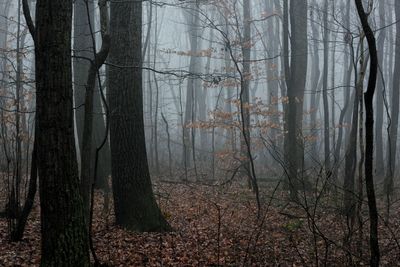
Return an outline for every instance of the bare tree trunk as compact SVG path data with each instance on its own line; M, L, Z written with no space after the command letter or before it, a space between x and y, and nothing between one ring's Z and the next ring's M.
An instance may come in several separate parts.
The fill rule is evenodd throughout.
M320 95L317 91L321 72L320 71L319 45L318 39L320 35L317 26L317 22L315 21L316 17L314 14L317 11L313 10L311 13L311 27L313 38L313 60L311 72L311 88L310 105L309 109L311 113L310 119L311 133L316 140L311 144L311 160L314 161L319 158L318 153L318 144L317 140L318 138L317 119L317 115L318 111L317 107L320 100ZM317 5L315 0L313 0L312 4L316 9Z
M344 38L347 44L346 44L344 52L344 63L343 80L344 92L343 96L344 100L344 106L341 111L339 117L339 124L338 135L334 152L333 176L336 181L339 170L339 165L341 154L341 149L344 138L344 128L348 126L344 124L345 120L346 114L351 113L347 111L349 111L350 99L350 87L352 72L354 68L352 64L351 65L350 49L352 49L351 44L352 40L351 39L350 33L345 33ZM342 4L341 10L346 13L345 18L345 26L348 30L350 26L350 1L348 1L346 7Z
M373 174L373 154L374 140L373 136L374 126L374 122L373 99L375 91L377 77L378 61L376 43L374 33L368 23L368 17L364 10L362 0L355 0L357 9L366 38L368 43L370 56L370 65L368 85L364 97L366 115L365 126L365 172L366 190L368 201L370 225L370 252L371 256L370 261L370 265L374 267L379 266L380 256L378 233L378 215L376 203ZM396 6L397 15L400 15L400 7ZM397 104L397 109L399 108Z
M265 66L267 70L268 90L268 101L271 113L270 119L271 127L271 133L269 137L275 142L278 142L277 137L279 131L278 129L280 121L279 118L279 86L278 59L267 60ZM267 53L267 57L273 57L279 53L279 23L275 23L277 22L271 18L267 22L265 25L265 35L268 41L268 46L264 40L263 44L265 49ZM274 12L275 8L274 0L264 1L264 5L267 12Z
M242 155L246 158L246 162L243 164L245 172L248 178L248 182L249 188L253 188L252 180L251 175L250 156L248 152L248 146L251 147L250 126L250 106L249 97L251 70L250 71L251 48L251 26L250 21L251 17L250 2L249 0L243 0L243 21L244 27L242 41L241 39L242 45L243 63L241 91L241 108L243 124L242 134L243 136L241 144L241 149Z
M289 177L288 176L291 198L295 200L298 199L297 192L304 183L303 177L304 161L304 150L302 129L303 117L303 106L304 92L306 80L308 56L307 51L307 1L303 0L291 0L290 5L291 45L291 54L290 75L288 85L288 103L285 112L286 126L285 133L285 159Z
M24 13L35 42L36 74L36 82L37 96L36 101L38 170L40 185L42 248L41 266L90 266L88 233L85 226L83 206L79 191L79 179L75 147L73 119L73 102L71 62L72 0L38 0L36 6L36 31L24 6Z
M382 1L378 2L379 6L379 25L382 29L379 33L377 41L378 53L378 65L381 69L381 72L379 72L378 79L376 101L376 123L375 127L376 157L376 174L378 177L384 175L384 171L383 142L383 136L382 132L383 130L384 102L383 96L384 92L384 77L382 77L383 71L384 49L385 45L386 33L386 29L384 29L386 22L385 5Z
M388 155L387 160L387 171L385 179L385 193L387 197L387 206L391 205L390 204L390 197L393 192L395 171L396 169L397 145L398 132L399 108L400 84L400 23L396 23L395 60L394 64L393 77L393 81L391 101L391 109L390 113L391 117L391 121L388 140L387 151ZM396 3L395 8L396 20L400 19L400 6Z
M81 166L82 160L82 151L86 141L83 140L83 135L85 119L85 106L88 74L94 59L95 47L93 41L95 29L94 26L94 16L95 11L94 0L76 0L74 4L74 55L73 66L75 110L75 115L78 145L79 149L78 160ZM91 110L92 116L93 130L91 136L91 153L89 161L90 167L90 172L93 173L94 163L94 157L96 148L101 142L102 135L105 130L105 124L100 95L98 88L99 85L95 78L94 82L92 106ZM110 172L110 152L108 140L100 154L99 159L100 163L98 172L99 176L97 185L101 188L105 188L106 181Z
M94 144L92 144L94 115L94 93L96 85L96 78L98 78L98 73L105 61L108 55L110 47L110 37L108 31L108 12L106 4L104 0L100 0L99 4L100 8L102 40L102 45L101 49L97 54L94 50L94 59L91 63L88 72L86 85L84 113L84 123L82 139L81 164L81 193L84 205L85 216L87 225L89 225L89 220L90 204L92 183L98 178L94 177L94 173L98 173L93 168L98 166L91 166L92 161L94 164L93 151ZM91 37L94 38L93 29L91 23L89 25ZM95 41L93 38L92 42L95 46Z
M137 231L165 231L170 229L158 206L153 193L146 152L143 115L142 71L141 67L142 57L142 2L134 2L122 0L117 0L110 3L111 12L110 27L111 42L109 60L109 75L110 83L109 87L110 119L110 139L112 159L112 178L116 224L125 228Z
M323 19L323 28L324 36L323 34L324 52L324 58L323 81L323 100L324 122L324 160L325 172L328 177L331 171L330 154L330 131L329 114L328 97L327 93L328 87L329 52L329 40L328 17L328 10L329 2L325 0L324 4Z
M363 82L365 76L365 72L367 65L368 60L365 56L363 51L363 44L364 38L361 38L361 45L360 68L359 73L355 75L355 95L353 104L351 129L348 144L346 150L345 159L344 182L343 188L344 190L344 214L349 218L354 219L356 201L355 196L355 176L357 156L357 132L359 121L359 103L362 96ZM355 56L353 49L351 49L352 56L353 60Z
M156 96L154 115L154 135L153 139L154 145L154 158L155 170L158 175L160 172L159 156L158 145L158 128L159 100L159 87L157 77L155 72L153 72L153 76L156 92ZM153 64L153 68L156 68L157 46L158 42L158 29L157 12L157 8L155 11L155 18L154 37Z
M191 152L192 154L192 159L195 160L195 151L193 151L195 140L194 128L190 125L194 122L195 93L196 85L196 78L190 76L188 79L186 99L185 113L183 129L184 135L183 160L188 167L191 166ZM191 53L189 69L189 73L193 74L198 73L198 70L200 62L199 58L196 54L198 51L199 46L198 42L199 38L199 23L200 19L199 14L199 8L197 3L192 3L190 10L190 14L188 14L188 26L190 37L190 49Z

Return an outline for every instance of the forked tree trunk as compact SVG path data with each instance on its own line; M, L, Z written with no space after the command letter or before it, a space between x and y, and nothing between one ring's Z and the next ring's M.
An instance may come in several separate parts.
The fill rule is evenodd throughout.
M94 57L95 50L93 42L93 38L95 38L95 0L76 0L74 3L74 43L73 47L75 56L73 60L74 93L77 140L79 151L78 157L80 165L82 161L84 146L87 146L87 142L83 136L85 120L85 108L87 84L87 80ZM103 134L105 131L105 125L100 94L97 79L95 79L94 83L91 112L93 132L91 134L90 147L91 153L89 159L90 171L93 175L94 161L96 147L101 143ZM110 150L108 141L99 154L99 170L97 171L99 178L97 180L99 188L105 188L106 179L110 173Z

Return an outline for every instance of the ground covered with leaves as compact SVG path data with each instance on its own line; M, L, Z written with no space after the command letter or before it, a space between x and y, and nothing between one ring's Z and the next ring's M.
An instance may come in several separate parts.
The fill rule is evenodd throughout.
M368 265L368 229L367 210L362 212L359 223L353 221L354 227L349 227L350 223L334 206L312 198L300 204L288 202L286 193L278 190L273 190L274 186L270 186L268 190L262 190L262 211L258 214L253 192L239 185L219 186L173 183L158 183L155 187L156 195L163 213L175 231L170 233L135 233L126 231L114 225L112 209L104 210L104 195L100 192L96 192L95 218L93 228L93 237L96 253L102 263L106 263L111 266L311 266L316 265L345 266L351 263L357 265ZM13 243L9 241L7 219L0 219L0 266L38 266L40 261L40 220L38 204L36 204L29 220L23 242ZM383 266L400 266L400 248L399 244L400 236L399 212L392 212L390 223L385 225L383 218L380 227L380 237ZM357 225L362 227L363 231L359 231Z

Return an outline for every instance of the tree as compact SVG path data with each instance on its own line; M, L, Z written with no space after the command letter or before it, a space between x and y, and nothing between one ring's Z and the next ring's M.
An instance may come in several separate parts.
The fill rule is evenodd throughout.
M310 15L312 23L311 24L311 28L312 34L314 41L312 43L312 50L310 49L313 53L310 78L311 78L310 84L311 88L310 103L310 109L309 107L311 113L310 118L310 122L312 131L311 134L316 137L318 136L317 121L318 106L320 95L318 92L318 87L320 78L321 70L320 72L319 42L314 40L316 40L320 39L317 22L314 22L316 18L315 13L317 11L312 10ZM311 160L315 160L319 158L318 155L318 146L316 141L311 144L310 155L311 153ZM317 9L318 5L315 0L311 2L313 8Z
M80 153L82 159L84 147L88 142L83 139L85 113L85 93L87 89L87 79L90 69L92 60L94 60L94 53L95 49L93 39L94 39L95 25L95 0L76 0L74 3L74 43L73 47L75 56L73 62L74 92L76 125L78 145ZM91 110L92 116L93 132L90 136L92 137L90 148L91 152L89 160L90 172L93 175L95 147L101 143L105 130L105 126L98 83L95 83L93 91L92 106ZM105 182L110 172L110 154L109 143L107 142L100 154L97 174L99 174L98 185L103 188L106 186ZM84 193L84 203L88 199Z
M324 5L323 18L323 42L324 50L323 59L324 63L323 74L323 102L324 124L324 159L325 171L328 177L331 170L330 155L330 139L329 116L329 111L327 89L328 91L328 77L329 61L328 63L329 57L329 40L328 17L328 10L329 2L325 1Z
M352 43L351 36L349 31L350 25L350 1L348 1L346 5L342 4L341 9L344 14L344 26L347 31L344 36L345 40L347 39L345 48L344 53L345 53L344 62L344 70L348 70L343 72L343 83L345 87L344 94L343 93L344 101L344 106L341 111L339 117L339 126L338 135L334 152L334 162L333 177L336 181L337 179L340 163L340 158L342 145L344 137L344 125L346 114L350 114L349 110L350 102L350 86L353 67L351 63L351 57L349 56Z
M201 90L199 80L194 77L188 78L187 87L185 111L183 130L183 138L184 142L183 147L183 164L187 167L191 167L191 161L190 152L192 152L192 158L194 166L196 169L195 138L195 128L188 126L192 123L194 123L196 114L195 103L195 90ZM196 54L200 46L199 41L199 27L200 20L199 7L198 3L194 2L190 4L190 10L187 16L189 35L191 56L189 66L189 73L195 74L200 72L201 60Z
M85 216L87 223L90 223L89 219L90 201L92 185L98 178L93 176L100 173L96 170L100 164L95 164L98 160L98 153L93 150L97 150L92 142L100 138L93 138L93 130L95 121L94 110L94 100L99 98L99 96L95 94L96 80L99 70L104 63L109 53L110 39L108 31L108 11L106 2L99 0L101 23L102 45L100 51L94 54L93 59L88 70L85 87L84 123L83 128L81 152L81 192L84 204ZM94 30L89 29L91 37ZM94 47L95 41L93 36L92 43ZM97 124L104 124L104 120L103 123L97 121Z
M71 60L72 1L73 0L38 0L36 8L36 29L34 27L25 2L24 7L24 14L35 43L36 88L37 92L36 103L36 123L38 170L40 185L42 249L41 266L90 266L88 233L84 221L83 206L79 191L79 180L74 138Z
M385 181L385 193L387 197L387 205L389 205L390 196L393 192L394 179L396 163L397 151L396 152L397 146L398 124L400 107L399 109L400 85L400 23L396 23L396 29L394 65L392 86L391 109L390 113L391 117L391 121L389 131L387 150L388 155L387 160L387 165ZM400 7L397 3L395 6L395 14L396 20L400 19Z
M118 0L110 3L110 32L111 42L109 58L109 90L110 120L110 141L112 161L112 178L116 224L135 231L165 231L170 229L157 204L153 192L150 177L146 152L143 115L142 84L142 72L141 68L142 54L142 1L130 1Z
M368 15L366 14L361 0L355 0L357 10L365 36L367 40L370 54L370 63L369 76L367 90L364 95L365 111L366 115L365 126L365 175L366 189L368 201L370 225L370 252L371 256L370 261L370 266L379 266L380 256L378 237L378 215L376 203L373 174L373 149L374 139L373 135L374 127L374 122L373 99L377 80L378 60L375 36L368 22ZM400 11L400 8L396 6L396 10Z
M382 130L383 132L384 100L384 77L381 75L379 75L377 87L376 108L376 124L375 128L376 152L376 172L378 176L383 176L384 172L384 155L383 149L384 147ZM379 25L382 29L380 32L377 40L378 52L378 66L382 66L380 67L383 68L384 56L384 48L386 36L386 29L383 29L386 25L385 4L381 1L379 3Z
M243 56L242 63L243 67L241 75L241 91L240 95L241 107L242 130L242 140L241 147L242 153L246 160L244 167L245 172L248 177L248 182L249 188L254 188L256 186L253 182L253 176L251 162L251 147L250 124L250 98L249 93L251 74L250 64L251 56L251 48L252 44L251 35L251 15L250 0L243 0L243 35L241 38L241 48Z
M290 3L290 19L291 37L290 41L291 53L291 58L290 66L290 71L286 70L288 104L285 110L285 159L288 170L288 180L292 199L297 199L297 192L302 182L302 173L304 161L304 151L302 131L303 113L303 102L306 79L308 58L307 51L307 1L303 0L292 0Z

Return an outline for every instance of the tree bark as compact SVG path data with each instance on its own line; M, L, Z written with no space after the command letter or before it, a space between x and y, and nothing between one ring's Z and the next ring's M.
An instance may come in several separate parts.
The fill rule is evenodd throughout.
M290 3L290 14L291 36L290 44L291 48L291 53L290 74L287 93L288 99L288 103L285 112L286 127L285 132L285 159L288 170L288 178L291 198L297 201L297 192L302 184L304 185L303 175L304 161L304 149L302 129L303 117L303 103L305 86L307 74L308 51L307 44L307 0L292 0Z
M165 231L170 229L157 204L153 192L150 177L146 152L143 115L142 82L141 58L142 48L142 1L133 1L117 0L110 3L110 28L111 42L109 60L109 90L110 120L110 138L112 161L112 178L116 223L125 228L136 231Z
M36 29L35 36L36 79L37 99L36 97L38 171L40 184L42 251L41 266L90 266L88 243L89 245L88 234L84 221L83 206L79 191L79 179L75 147L73 120L73 95L72 88L71 55L72 5L72 0L38 0L36 7Z

